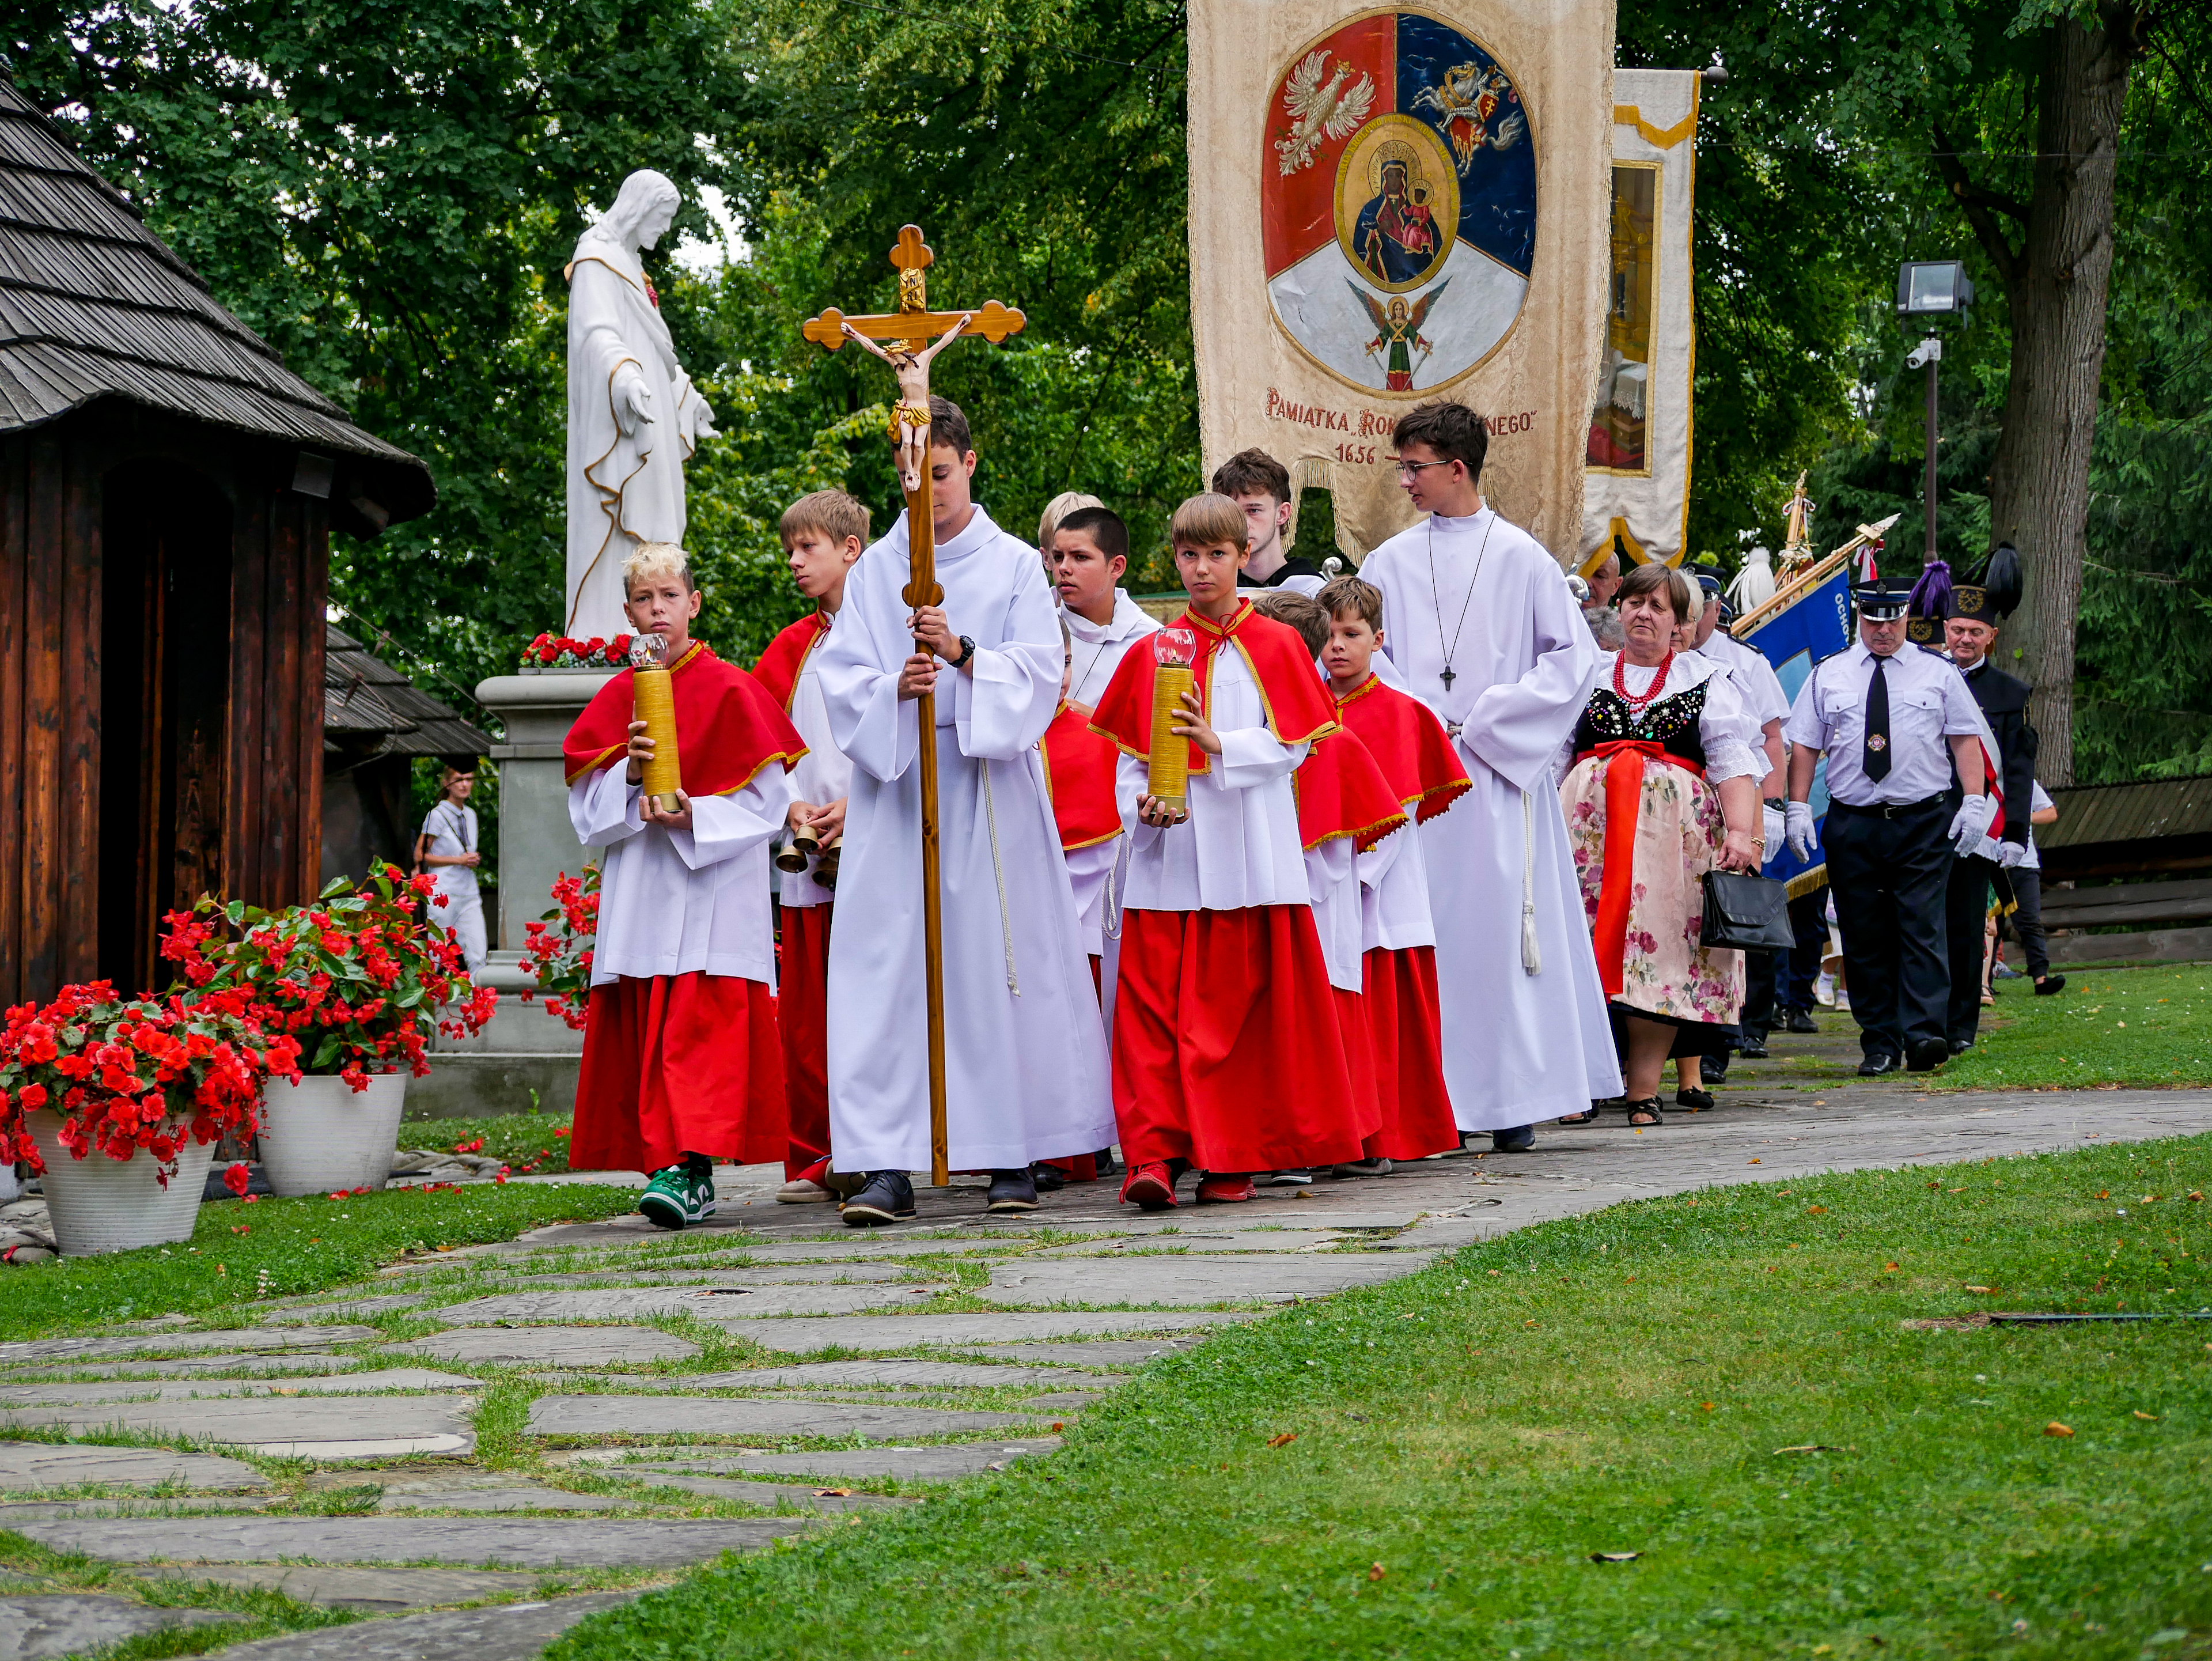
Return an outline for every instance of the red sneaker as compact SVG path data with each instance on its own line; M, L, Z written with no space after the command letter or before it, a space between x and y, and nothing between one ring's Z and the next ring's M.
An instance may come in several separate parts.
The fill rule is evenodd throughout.
M1248 1202L1256 1198L1256 1187L1250 1176L1244 1173L1209 1173L1199 1182L1196 1195L1197 1204Z
M1134 1203L1147 1213L1176 1206L1172 1175L1164 1162L1150 1162L1130 1166L1119 1196L1122 1202Z

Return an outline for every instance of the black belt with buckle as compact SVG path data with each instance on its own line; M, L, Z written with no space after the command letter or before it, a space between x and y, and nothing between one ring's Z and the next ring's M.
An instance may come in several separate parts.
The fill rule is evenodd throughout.
M1846 803L1832 798L1828 806L1828 812L1850 816L1864 816L1893 819L1944 806L1948 800L1948 793L1939 793L1913 802L1897 804L1878 803L1863 806Z

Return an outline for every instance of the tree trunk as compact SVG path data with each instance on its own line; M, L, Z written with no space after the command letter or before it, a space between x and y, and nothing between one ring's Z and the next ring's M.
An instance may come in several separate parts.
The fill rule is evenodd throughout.
M2020 550L2026 578L2024 602L2001 643L2021 648L2018 671L2036 686L2031 716L2040 737L2038 774L2049 787L2072 782L2074 644L2085 556L2090 455L2098 402L2113 242L2115 150L2139 25L2133 7L2103 0L2094 30L2069 17L2052 27L2039 76L2036 160L2023 249L2005 265L2011 327L2009 382L2002 430L1990 474L1991 534Z

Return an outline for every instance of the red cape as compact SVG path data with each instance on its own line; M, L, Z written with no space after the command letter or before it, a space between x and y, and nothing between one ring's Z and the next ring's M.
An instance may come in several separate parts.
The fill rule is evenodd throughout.
M1064 852L1106 842L1123 831L1115 794L1119 752L1113 745L1091 730L1084 715L1075 706L1063 702L1042 740L1048 791Z
M1258 615L1246 599L1224 624L1216 624L1187 609L1168 626L1188 626L1197 636L1198 650L1193 667L1203 712L1210 716L1212 659L1226 642L1242 654L1260 690L1267 729L1284 744L1310 743L1338 728L1335 706L1301 636L1291 628ZM1150 758L1155 654L1142 642L1126 654L1091 719L1091 730L1133 757ZM1211 757L1194 744L1190 746L1188 770L1194 776L1207 772Z
M832 623L829 615L817 611L789 624L777 634L749 672L787 714L790 710L804 663L813 649L828 635Z
M806 745L786 715L759 682L716 655L701 642L692 642L671 670L684 790L688 796L704 797L731 794L748 784L765 766L779 762L787 770L806 753ZM635 717L632 670L625 668L602 687L570 729L563 745L566 777L570 785L626 753L629 725Z
M1376 759L1355 734L1344 730L1319 740L1293 776L1302 846L1309 850L1334 837L1351 837L1361 852L1407 824L1407 817Z
M1415 819L1424 823L1447 810L1472 782L1444 727L1426 704L1371 677L1337 703L1340 717L1346 728L1358 736L1381 770L1395 800L1414 805Z

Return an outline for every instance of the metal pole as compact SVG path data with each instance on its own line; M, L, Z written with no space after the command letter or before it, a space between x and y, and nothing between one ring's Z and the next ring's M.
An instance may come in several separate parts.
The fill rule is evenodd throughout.
M1925 546L1923 563L1933 563L1937 557L1937 454L1938 435L1938 380L1941 352L1931 355L1926 367L1924 424L1924 491Z

